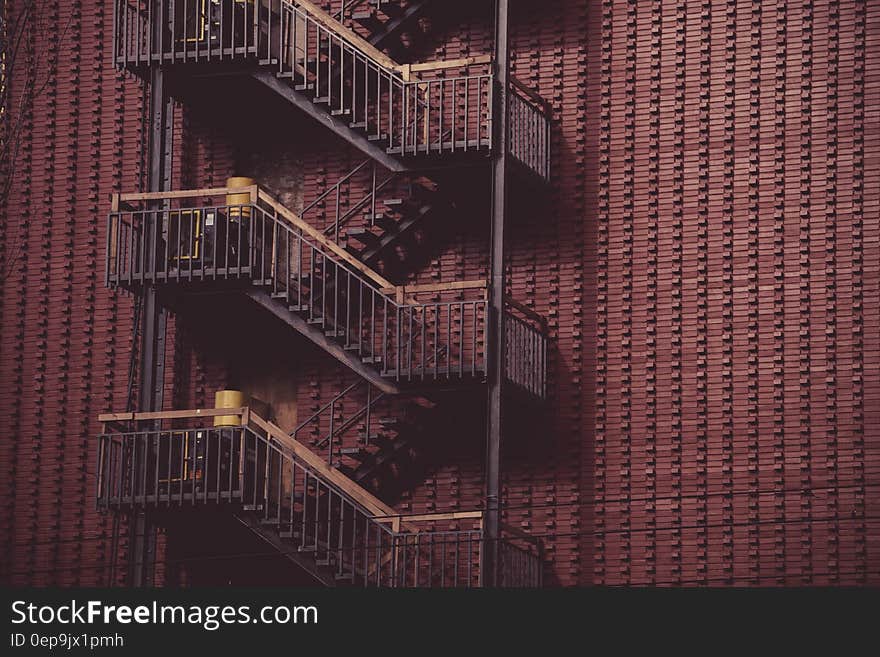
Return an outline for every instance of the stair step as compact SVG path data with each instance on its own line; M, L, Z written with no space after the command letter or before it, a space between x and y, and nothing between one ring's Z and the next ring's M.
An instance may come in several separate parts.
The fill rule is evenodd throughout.
M328 96L317 96L312 99L313 103L318 104L320 104L329 105L330 101L330 97Z
M383 30L384 26L384 22L378 18L375 11L371 8L369 9L361 9L352 12L351 18L360 25L371 32L371 34L376 34Z
M388 18L396 18L400 16L404 13L405 9L399 2L383 2L378 4L378 10Z
M309 310L309 305L289 305L287 309L291 312L296 313L304 312Z
M379 356L362 356L361 361L366 364L374 364L381 365L383 359Z
M350 123L349 126L353 129L361 129L365 130L367 127L367 123L364 119L363 121L355 121Z
M307 324L318 325L323 324L324 322L324 318L320 317L321 318L309 318L306 320Z
M351 474L347 476L357 482L361 482L370 476L376 469L393 460L396 455L407 447L407 441L403 440L397 440L392 443L389 448L375 453L373 458L365 461L354 470Z
M346 233L347 237L356 239L367 247L376 246L381 238L367 228L349 228Z
M344 108L342 109L334 109L330 112L332 116L347 116L351 114L351 108Z
M383 435L379 434L374 437L374 440L371 441L371 444L379 448L380 451L385 450L391 448L395 440Z
M367 137L368 141L387 141L389 137L388 138L388 134L369 134Z
M344 329L337 329L333 330L325 330L324 332L325 336L329 337L344 338L346 334Z
M373 223L381 228L387 233L395 233L398 229L398 223L392 218L382 214L383 213L377 213Z
M349 447L347 448L341 448L339 451L341 455L359 459L362 459L369 455L369 452L362 447Z

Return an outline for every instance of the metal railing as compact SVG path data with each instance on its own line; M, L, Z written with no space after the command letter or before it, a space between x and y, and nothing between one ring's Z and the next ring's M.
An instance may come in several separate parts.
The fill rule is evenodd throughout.
M269 56L272 33L277 31L277 25L273 24L273 7L280 0L169 0L114 0L114 36L113 61L116 66L136 68L158 64L191 62L198 63L260 58L264 60Z
M318 449L327 448L327 462L333 463L336 454L335 450L340 446L346 433L361 424L363 425L363 438L361 442L364 447L370 445L373 427L374 408L386 395L365 380L359 380L347 387L307 418L299 423L290 434L293 439L303 442L303 435L308 431L317 430L319 434L314 446ZM320 436L325 427L327 432Z
M371 225L375 223L379 193L391 187L398 178L398 174L386 171L380 172L379 165L369 157L357 165L302 209L301 218L306 219L328 206L332 208L327 215L333 218L324 231L325 235L332 236L337 243L340 238L340 232L359 211L369 213ZM366 189L364 195L354 200L350 199L352 189Z
M321 462L304 447L286 437L280 429L243 408L128 414L123 421L102 416L106 429L98 438L97 500L99 508L115 511L198 508L209 505L229 507L233 513L246 513L261 529L270 531L284 541L285 549L310 555L316 567L330 571L336 579L360 586L407 587L468 587L482 584L482 552L485 540L481 512L401 516ZM539 585L540 552L529 552L513 544L521 537L503 537L500 551L504 586ZM211 427L211 418L226 414L223 427ZM241 419L230 423L228 413ZM190 426L174 428L182 421Z
M483 378L487 370L485 345L487 302L484 295L450 301L418 302L390 296L352 256L304 223L291 223L295 217L279 206L264 201L271 198L258 191L260 202L235 205L208 200L237 191L224 189L174 193L164 202L154 199L140 205L175 205L159 209L132 206L123 199L145 195L125 195L108 217L106 283L131 288L147 283L199 285L240 281L262 290L279 304L343 346L344 350L377 368L383 377L406 382Z
M333 14L334 18L338 20L346 19L351 13L355 9L364 5L375 7L377 10L385 6L389 5L392 0L342 0L341 5L339 10Z
M505 318L505 374L509 382L542 400L547 398L547 381L548 337L544 318L522 305L509 299L506 303Z
M401 156L490 151L493 147L494 76L489 72L471 73L466 64L458 67L464 74L426 79L411 76L412 67L392 61L331 16L289 0L115 0L113 61L117 66L137 69L156 64L248 61L267 67L335 116L344 117L353 128L390 153ZM509 148L512 158L545 181L550 177L550 108L542 98L514 79L510 86L509 117ZM430 72L430 65L416 65Z
M325 105L332 114L346 117L352 126L366 133L370 139L391 153L403 156L486 150L492 147L492 124L493 76L489 74L469 75L433 80L406 80L395 64L380 54L372 54L302 6L281 0L281 33L282 45L278 75L289 80L295 89L311 94L315 102Z
M492 75L468 75L428 81L403 79L399 67L376 51L370 55L368 44L358 43L353 33L344 34L323 15L315 16L304 6L282 0L115 0L114 25L114 62L117 66L137 68L159 63L200 63L249 59L276 68L277 76L288 79L297 90L308 94L332 114L346 116L351 125L394 154L401 156L487 150L492 146Z
M540 540L518 531L512 531L508 525L501 525L502 535L498 542L499 576L499 586L507 588L517 587L524 588L539 588L543 586L543 546Z
M509 104L509 121L508 130L509 134L508 149L510 156L544 181L550 181L550 150L551 108L543 99L516 79L513 79L510 85Z

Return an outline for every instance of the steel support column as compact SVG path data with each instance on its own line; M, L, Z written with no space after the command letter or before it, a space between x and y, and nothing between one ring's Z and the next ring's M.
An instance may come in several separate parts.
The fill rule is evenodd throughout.
M151 284L143 290L142 335L140 366L138 376L138 411L160 411L163 403L165 361L166 312L159 302L156 290ZM171 101L165 88L163 70L158 66L153 66L150 76L150 110L149 114L150 128L148 161L150 166L149 191L166 191L171 189L171 142L173 127ZM132 586L149 586L153 584L155 561L156 527L142 510L132 517L132 547L130 563L129 581ZM162 237L150 233L144 236L146 240L146 253L153 253L157 250L153 239Z
M508 81L509 77L509 57L508 50L509 0L496 0L495 31L495 64L496 94L494 123L495 129L494 141L495 147L492 165L492 223L491 232L489 309L491 345L488 385L486 481L486 492L484 534L486 538L482 574L484 586L496 586L499 581L498 561L500 529L501 461L501 448L503 425L504 340L504 230L507 202Z

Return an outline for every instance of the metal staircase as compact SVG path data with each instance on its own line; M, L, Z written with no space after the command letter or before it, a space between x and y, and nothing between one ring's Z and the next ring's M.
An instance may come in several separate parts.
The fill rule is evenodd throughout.
M306 0L149 0L134 5L130 0L116 0L114 58L117 65L143 74L151 65L161 65L188 76L211 65L227 73L249 74L392 171L413 171L448 159L486 161L493 148L493 108L497 92L487 57L474 57L448 62L400 64L341 22ZM544 181L549 180L549 110L541 99L517 82L510 87L510 155L534 176Z
M430 217L454 211L455 203L440 188L436 182L424 175L390 172L370 158L358 164L305 207L301 213L302 219L313 225L326 225L323 233L360 260L377 269L389 279L402 279L414 268L406 252L412 250L414 234Z
M174 295L220 290L245 295L387 394L423 390L444 386L483 382L487 371L487 353L485 281L465 281L423 286L395 286L257 187L247 188L251 203L227 204L229 195L242 194L242 188L222 188L152 194L131 194L115 196L107 227L107 284L135 291L148 283ZM528 319L516 319L519 335L506 368L511 382L541 399L546 393L547 342L542 328ZM436 300L420 301L416 296L429 294ZM510 304L511 322L518 305Z
M410 469L436 412L437 402L422 395L408 396L390 396L377 389L367 381L361 379L343 388L341 392L319 407L289 433L292 438L310 446L319 453L324 452L326 462L338 469L356 483L372 491L384 499L391 499L400 487L399 473Z
M209 505L227 508L241 523L323 582L386 586L479 586L485 539L480 511L402 518L375 497L413 455L424 415L442 392L485 383L491 351L486 280L401 286L415 266L406 248L427 217L456 209L454 198L438 184L440 168L486 164L492 155L497 87L488 56L432 63L404 63L423 36L421 19L432 2L424 1L350 0L333 16L306 0L114 0L114 64L144 76L157 67L172 76L248 77L256 80L369 156L296 215L258 186L243 189L250 201L241 203L242 187L114 195L107 228L106 283L136 293L155 287L163 304L185 311L187 297L209 293L244 296L348 367L360 378L288 433L244 408L239 426L215 427L203 424L220 410L108 415L100 443L98 500L102 508L123 512L184 510ZM503 367L509 386L531 400L547 397L547 333L543 318L510 299L504 310L507 339ZM544 187L549 180L550 107L515 79L508 89L508 155L518 171ZM499 558L502 586L539 585L541 573L540 543L507 527L508 536L491 549Z
M347 25L350 25L372 45L385 51L394 59L405 59L412 48L417 45L426 37L418 19L425 15L427 7L431 4L429 0L413 0L404 4L394 0L352 0L345 3L333 17Z
M164 514L192 512L207 506L226 510L281 553L315 577L321 584L392 587L473 587L482 584L482 554L485 547L481 512L402 516L337 471L274 424L245 408L162 412L110 414L99 416L105 427L98 439L97 499L100 508L120 512L148 510L161 522ZM540 542L511 529L499 542L503 586L540 586L542 560ZM220 415L225 418L218 428L212 420Z

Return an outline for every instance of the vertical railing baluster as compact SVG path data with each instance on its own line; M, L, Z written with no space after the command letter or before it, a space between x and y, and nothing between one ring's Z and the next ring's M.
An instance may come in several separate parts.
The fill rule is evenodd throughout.
M337 574L342 575L344 571L344 559L343 555L344 539L344 525L346 502L344 498L340 497L337 544ZM352 512L354 512L354 507L352 506Z
M321 480L316 477L315 480L315 496L314 505L315 509L314 528L314 542L312 547L316 556L319 554L319 544L321 532L320 524L321 518L320 511L321 507L320 503L321 497ZM325 502L329 501L328 497L325 496Z
M303 494L302 513L300 527L301 538L300 543L300 549L304 549L306 545L306 542L309 502L310 476L309 471L303 468Z
M295 539L295 502L296 478L297 470L295 462L291 459L286 459L285 462L288 466L290 475L289 498L289 505L287 529L291 539Z

